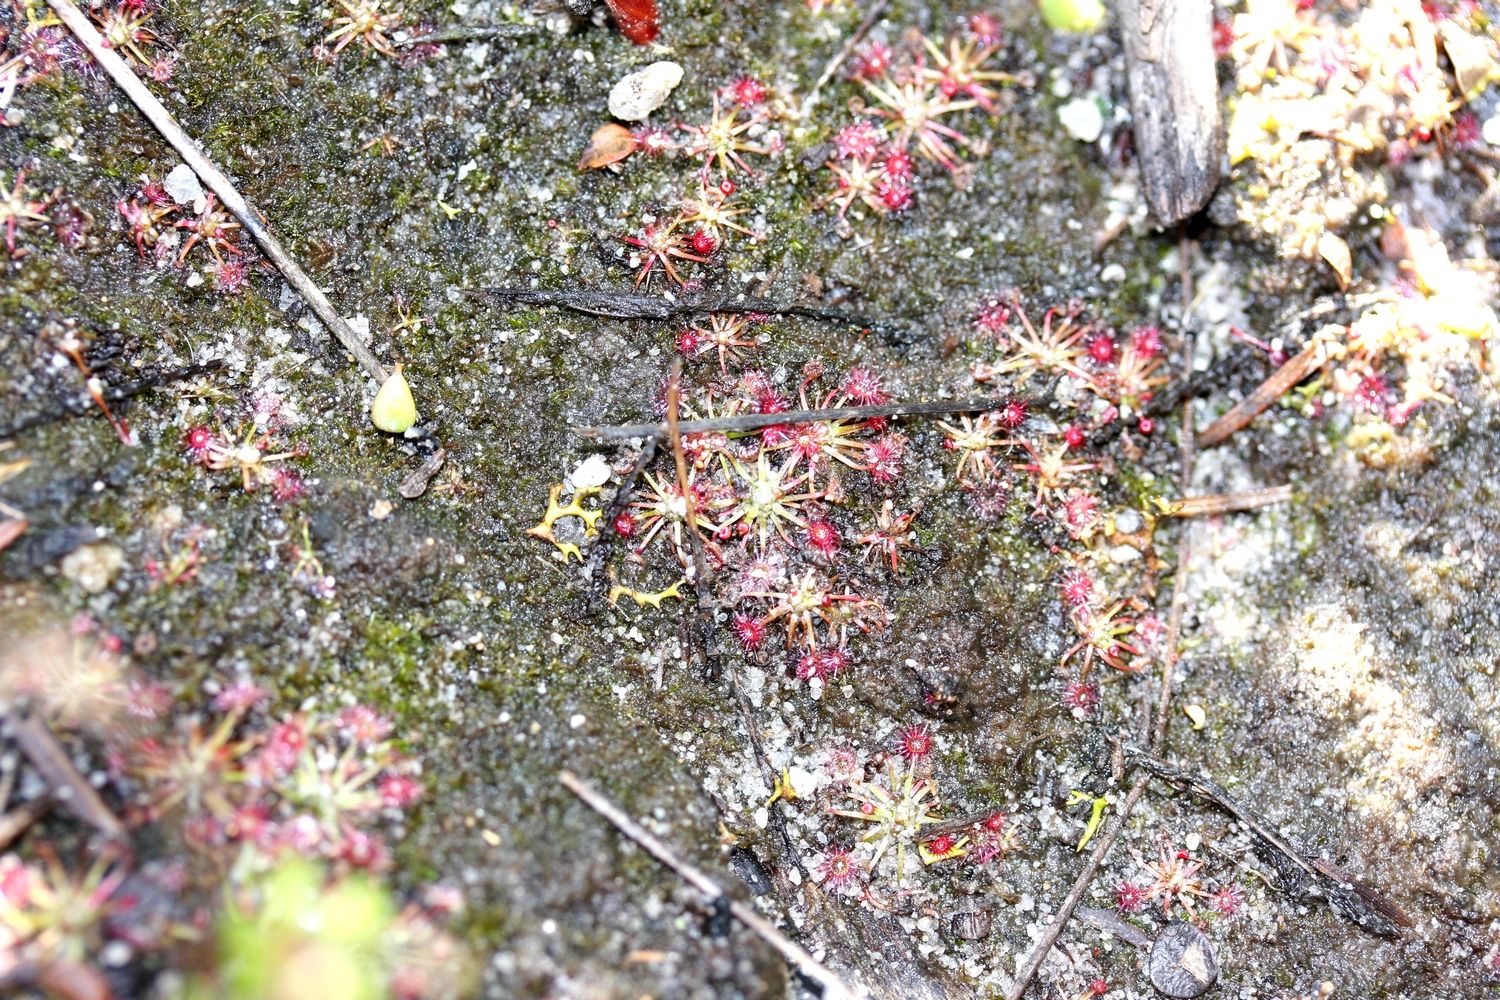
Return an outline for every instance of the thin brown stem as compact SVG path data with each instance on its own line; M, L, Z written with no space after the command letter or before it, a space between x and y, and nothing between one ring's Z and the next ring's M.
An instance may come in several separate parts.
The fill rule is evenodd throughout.
M371 376L382 382L387 375L382 365L360 341L358 336L262 221L260 216L221 170L208 157L126 63L104 40L86 15L70 0L48 0L48 4L83 46L206 185L235 216L293 288L304 298L322 323Z
M722 901L731 915L777 951L801 973L821 986L825 1000L852 1000L855 995L840 978L748 905L732 898L708 875L678 855L662 841L647 831L608 799L569 771L562 771L558 780L572 793L613 825L623 834L716 903Z
M1123 802L1043 935L1028 955L1007 995L1007 1000L1020 1000L1067 924L1120 835L1149 783L1149 775L1141 774L1132 784ZM1154 725L1151 735L1151 749L1159 749L1163 743L1169 718L1175 668L1180 659L1180 633L1186 598L1185 583L1191 557L1189 528L1184 526L1180 542L1169 613ZM1179 451L1179 490L1185 493L1191 483L1195 442L1192 400L1191 396L1183 401L1182 424ZM1188 245L1185 237L1181 241L1182 265L1182 378L1191 377L1194 352L1194 338L1188 327L1188 310L1191 299L1189 266L1186 260Z

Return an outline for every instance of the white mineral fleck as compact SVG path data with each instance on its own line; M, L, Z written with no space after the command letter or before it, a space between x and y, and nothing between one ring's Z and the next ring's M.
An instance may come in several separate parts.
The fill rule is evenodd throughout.
M204 198L204 192L196 173L187 164L179 164L168 173L163 183L165 189L177 205L193 204Z
M609 466L603 455L595 454L586 459L575 468L569 477L572 488L576 491L580 489L603 486L608 480L611 474Z
M1059 119L1066 130L1076 139L1088 143L1096 142L1102 134L1104 123L1102 112L1097 100L1086 96L1070 100L1059 109Z
M684 71L680 65L671 61L659 61L621 79L610 91L608 102L611 115L623 121L641 121L664 103L671 92L681 81Z

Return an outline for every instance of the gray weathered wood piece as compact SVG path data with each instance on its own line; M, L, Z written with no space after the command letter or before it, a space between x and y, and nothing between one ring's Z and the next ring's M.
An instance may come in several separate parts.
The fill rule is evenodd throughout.
M1172 225L1196 213L1207 203L1219 183L1225 148L1216 77L1212 32L1212 0L1116 0L1115 8L1126 55L1137 156L1148 207L1162 226Z

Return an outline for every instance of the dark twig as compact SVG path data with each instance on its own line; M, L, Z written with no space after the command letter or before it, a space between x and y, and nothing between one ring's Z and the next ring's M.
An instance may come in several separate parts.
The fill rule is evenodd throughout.
M1173 765L1138 747L1127 745L1122 749L1131 763L1164 780L1189 790L1233 816L1255 835L1266 847L1280 855L1280 860L1294 867L1319 884L1321 893L1335 911L1365 929L1386 936L1396 936L1398 927L1412 926L1412 920L1387 897L1342 869L1319 858L1308 856L1284 837L1270 824L1230 795L1222 786L1204 776Z
M116 402L129 399L158 387L215 372L223 368L223 362L216 360L205 363L191 365L156 372L138 379L109 388L103 394L105 401ZM53 408L25 417L0 428L0 439L10 438L31 429L95 411L95 402L91 399L75 399L60 404Z
M558 289L486 288L469 290L467 294L484 299L497 306L513 304L564 308L585 314L625 319L660 320L711 313L764 313L770 315L790 315L878 331L899 330L899 324L886 320L879 320L812 304L788 303L741 295L719 295L680 299L619 292Z
M66 752L47 726L37 718L12 714L6 717L6 730L53 793L58 803L110 838L122 838L125 833L124 826L103 801L95 790L77 770Z
M13 810L0 816L0 851L7 850L9 846L49 812L55 803L54 799L49 795L23 803Z
M1016 397L1005 396L956 401L935 401L790 411L773 414L751 414L704 419L679 421L677 425L680 433L720 432L731 433L755 430L769 426L841 419L859 419L923 415L942 415L1000 409ZM614 426L583 426L570 429L580 437L603 440L661 437L669 432L665 423L638 423Z
M1145 775L1136 779L1051 922L1021 967L1006 1000L1020 1000L1082 899L1144 793L1148 783ZM1190 560L1190 527L1184 526L1178 548L1178 559L1173 581L1154 726L1150 733L1151 747L1160 747L1164 741L1172 693L1174 671L1180 659L1180 632L1186 597L1186 578ZM1179 490L1185 494L1191 483L1195 443L1192 398L1182 400L1182 423L1179 450ZM1187 240L1182 238L1182 324L1184 336L1181 361L1184 381L1192 373L1194 338L1188 327L1188 306L1191 300L1190 275L1186 258Z
M825 1000L853 1000L854 994L838 976L749 906L728 896L721 887L705 873L680 857L663 842L646 830L601 794L568 771L562 771L558 780L572 793L613 825L623 834L708 897L714 905L726 905L731 915L777 951L803 975L820 986Z
M46 0L57 15L90 54L228 210L232 212L287 281L309 305L319 320L372 377L382 382L386 376L385 370L314 281L303 271L224 172L217 167L102 36L84 13L70 0Z

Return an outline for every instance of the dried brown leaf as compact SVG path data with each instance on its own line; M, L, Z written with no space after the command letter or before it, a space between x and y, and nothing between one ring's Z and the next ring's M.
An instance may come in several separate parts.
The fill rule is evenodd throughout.
M636 148L634 137L628 129L616 123L608 123L599 127L594 133L578 165L580 171L598 169L620 161L629 156Z
M1342 238L1333 233L1325 231L1319 238L1317 246L1320 256L1327 262L1334 272L1339 284L1341 291L1347 291L1352 277L1352 256L1349 246Z

